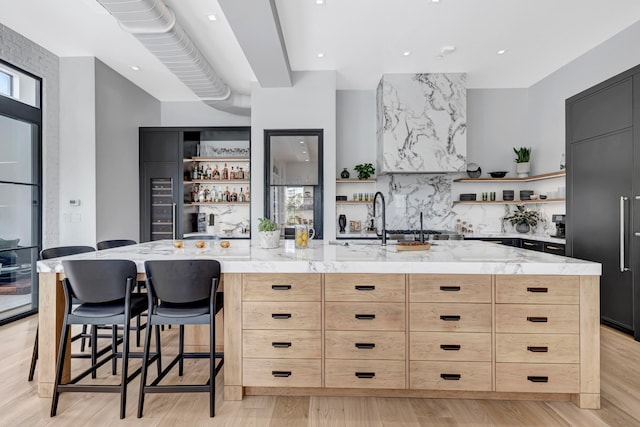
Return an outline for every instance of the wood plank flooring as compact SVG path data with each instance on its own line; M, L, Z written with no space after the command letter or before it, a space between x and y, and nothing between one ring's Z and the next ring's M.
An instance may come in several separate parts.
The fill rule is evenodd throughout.
M250 396L241 401L222 401L222 375L217 375L216 417L209 419L207 395L203 394L155 394L146 396L145 417L136 419L138 381L131 382L127 398L127 418L119 420L119 396L115 394L61 394L57 417L49 418L50 400L38 398L36 382L27 382L28 369L37 319L33 317L0 327L0 426L88 426L95 427L121 425L150 426L229 426L253 427L322 426L343 427L496 426L512 427L517 426L640 426L640 344L628 336L606 327L601 327L602 410L582 410L568 402L544 402L409 398ZM207 374L206 360L193 360L185 363L185 376L181 379L176 376L170 381L205 381ZM169 355L177 340L177 329L163 331L163 348ZM107 364L99 373L100 380L116 382ZM86 361L74 359L72 369L82 369ZM132 361L132 368L139 366L139 361Z

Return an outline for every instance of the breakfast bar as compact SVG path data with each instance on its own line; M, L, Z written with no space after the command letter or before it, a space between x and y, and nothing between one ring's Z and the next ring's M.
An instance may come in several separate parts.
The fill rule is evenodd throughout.
M295 249L293 241L281 241L278 249L263 249L248 241L232 241L229 248L223 248L215 241L208 241L205 248L197 248L194 241L185 241L185 247L176 249L170 239L72 256L68 259L130 259L138 265L139 279L144 278L144 261L155 259L216 259L221 263L224 289L224 400L239 400L250 394L347 395L552 400L570 400L582 408L600 408L600 372L599 285L601 264L478 241L434 241L428 250L400 251L393 243L382 247L379 242L313 241L307 249ZM40 321L39 396L51 396L65 298L59 281L64 275L60 258L38 262L40 289ZM193 333L189 346L209 345Z

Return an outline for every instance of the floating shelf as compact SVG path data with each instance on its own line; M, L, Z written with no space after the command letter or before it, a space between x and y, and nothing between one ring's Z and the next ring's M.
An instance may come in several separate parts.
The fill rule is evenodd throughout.
M336 201L336 204L355 205L360 205L371 204L374 202L370 201Z
M250 158L246 157L194 157L190 158L183 158L183 162L187 163L188 162L198 161L203 162L241 162L245 163L250 161Z
M184 206L208 206L227 205L250 205L250 202L186 202L185 201Z
M336 178L336 183L371 183L376 182L376 178L362 180L355 178L350 178L346 179L341 178L337 179Z
M553 172L545 174L535 175L530 176L525 178L519 178L515 177L511 178L459 178L454 180L454 182L488 182L486 181L495 182L529 182L550 179L562 177L566 176L566 171L562 170L561 171Z
M229 179L225 180L219 179L221 180L207 179L205 180L193 180L183 181L184 184L192 184L196 183L205 184L230 184L234 183L241 184L249 184L250 182L249 180Z
M454 201L453 204L537 204L554 203L565 202L566 199L556 199L534 200L525 200L503 201Z

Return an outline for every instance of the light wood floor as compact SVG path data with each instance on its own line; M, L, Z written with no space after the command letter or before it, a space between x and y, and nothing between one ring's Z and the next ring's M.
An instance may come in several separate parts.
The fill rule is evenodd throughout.
M220 392L216 399L216 417L212 419L208 417L208 402L205 394L170 395L161 394L147 395L144 418L136 419L138 380L132 382L128 395L127 419L119 420L119 396L115 394L61 394L57 417L49 418L50 399L38 399L36 382L27 382L29 363L37 319L33 317L0 328L0 426L89 426L93 427L118 425L161 426L329 426L343 427L360 426L509 426L640 426L640 343L625 335L606 327L602 327L602 410L582 410L567 402L539 402L439 399L328 397L292 397L250 396L239 402L224 402ZM202 360L186 363L184 379L206 379L207 364ZM176 328L163 332L163 344L175 346ZM109 367L104 366L98 376L108 381L112 379ZM217 376L217 385L222 386L222 375ZM80 365L85 362L75 358L74 365ZM135 368L139 363L133 362Z

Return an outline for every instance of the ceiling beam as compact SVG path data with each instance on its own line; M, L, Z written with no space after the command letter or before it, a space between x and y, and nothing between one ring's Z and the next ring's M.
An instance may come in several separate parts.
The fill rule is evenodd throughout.
M291 77L291 70L287 53L274 0L219 0L219 4L246 57L254 72L260 85L264 88L275 87L288 87L292 86Z

